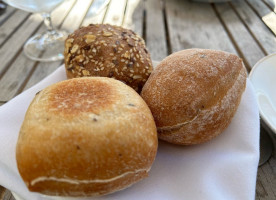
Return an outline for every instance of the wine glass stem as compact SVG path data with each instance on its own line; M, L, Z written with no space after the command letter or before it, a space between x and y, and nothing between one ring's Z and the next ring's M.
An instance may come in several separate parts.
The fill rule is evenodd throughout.
M43 13L42 15L44 19L44 23L46 26L48 31L50 31L54 30L52 22L50 13Z

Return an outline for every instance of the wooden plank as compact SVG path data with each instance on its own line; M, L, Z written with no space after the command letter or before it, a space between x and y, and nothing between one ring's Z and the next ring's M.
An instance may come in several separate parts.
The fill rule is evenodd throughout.
M276 10L276 4L275 6L276 2L273 0L263 0L263 2L265 2L273 11L274 9L274 13Z
M166 37L163 13L163 7L160 0L149 0L151 1L146 1L145 5L146 11L146 44L149 51L151 55L152 60L160 61L164 59L167 55L167 52Z
M108 7L106 15L104 19L104 23L106 23L114 25L121 26L123 22L125 7L126 9L126 0L111 0Z
M7 6L6 10L5 11L1 16L0 14L0 25L1 25L13 14L16 10L16 9L10 6Z
M22 88L23 91L31 87L36 84L54 71L61 65L61 61L57 61L53 62L45 62L47 63L42 62L38 63L33 72L31 76L24 87L25 88ZM68 3L62 6L62 8L57 8L52 14L53 19L58 19L57 22L56 26L61 28L62 29L66 29L66 26L68 26L67 22L65 23L63 23L63 21L68 14L69 12L71 16L75 13L76 10L71 12L70 12L74 7L76 2L74 1L76 0L71 0L70 3ZM75 22L75 26L79 26L79 24ZM77 19L79 20L79 22L83 20ZM79 5L76 5L78 7L79 9Z
M263 1L251 0L246 0L246 1L252 8L260 18L261 18L266 15L272 12L272 11Z
M33 72L31 76L24 87L25 88L22 88L23 91L31 87L39 82L54 71L55 70L61 65L61 61L56 61L54 62L42 62L38 63ZM69 14L71 9L72 9L76 2L76 0L68 0L70 1L66 1L60 6L52 13L52 18L54 22L55 20L55 26L60 28L63 29L65 28L66 24L62 24L65 19L65 17Z
M64 29L70 32L72 32L78 28L79 28L93 0L88 0L84 1L77 1L72 9L64 21L62 25L62 29Z
M16 200L13 196L9 190L5 190L5 192L2 200Z
M272 156L269 161L260 167L259 166L258 172L256 190L256 197L261 200L265 200L276 199L276 187L275 189L276 181L276 140L275 133L273 133L269 127L262 121L261 126L260 132L261 130L261 135L265 132L269 135L272 140L274 147L274 151L272 152Z
M40 14L35 14L30 16L16 32L16 33L12 35L6 43L1 47L0 52L0 64L1 62L0 69L0 77L1 77L6 69L7 65L14 61L16 54L22 50L22 47L25 42L32 34L36 32L37 28L39 28L39 24L40 26L42 21Z
M18 10L12 15L12 16L7 19L5 23L1 26L0 33L0 46L4 44L3 43L7 41L10 36L11 38L11 36L16 30L26 19L30 14L30 13L24 11Z
M275 150L276 144L276 140L275 133L274 133L270 130L266 124L262 123L261 130L261 135L264 131L265 132L270 135L270 137L272 140L274 146L274 150L272 154L272 156L269 161L260 167L259 166L257 181L256 193L258 197L260 200L271 199L276 199L276 187L275 189L276 181L276 148Z
M256 188L256 197L257 195L260 200L267 200L276 199L275 189L275 181L271 181L271 178L275 176L276 175L270 172L272 171L267 169L271 168L269 161L269 162L265 164L258 169L257 181ZM274 157L269 160L274 160L275 163L275 157Z
M267 26L268 27L269 27L272 32L276 35L276 24L275 26L276 20L276 14L273 12L270 13L263 17L262 18L264 22Z
M29 88L37 83L50 74L58 68L62 63L60 61L56 61L58 62L44 63L42 62L38 64L23 90L25 90ZM91 6L87 13L84 20L83 21L82 25L85 26L92 22L95 23L102 23L106 9L107 8L102 9L100 13L99 14L95 16L91 16L89 12L91 8ZM64 22L61 27L61 29L67 28L65 27L67 26ZM56 13L53 14L57 14L57 11Z
M3 199L3 195L4 195L6 189L0 185L0 199Z
M9 190L5 189L4 187L0 186L0 199L3 200L15 200L15 199Z
M104 17L107 10L107 8L108 4L105 8L101 9L101 11L97 14L95 15L93 6L93 2L92 5L88 11L86 16L85 17L83 21L82 26L88 26L90 24L94 24L103 23Z
M28 78L28 74L32 71L35 61L31 60L25 56L23 52L21 52L17 57L13 64L10 66L8 70L5 74L0 81L0 92L1 90L0 96L0 100L3 101L8 101L14 97L18 92L18 91L22 85L26 80Z
M44 62L39 63L36 67L32 75L28 81L23 89L24 90L25 90L31 87L43 79L57 69L61 64L60 60L55 62L43 63ZM58 17L54 15L59 15L63 13L64 17L59 17L60 19L63 18L69 13L70 16L67 17L70 17L72 17L75 12L78 11L76 9L75 6L80 9L80 5L74 5L77 2L73 1L69 1L72 3L66 5L66 6L67 7L63 6L63 11L61 10L55 10L54 14L53 12L53 17ZM68 20L66 17L66 20L67 22L63 23L62 24L62 20L59 20L59 23L61 23L56 25L56 26L60 26L61 24L61 29L66 29L66 25L67 27L68 25ZM80 18L78 20L79 22L74 24L74 26L78 26L76 27L77 29L80 25L79 23L82 21L86 22ZM81 7L81 8L85 10L86 7ZM75 9L75 10L74 10L70 12L71 9Z
M260 48L252 36L248 31L244 25L240 20L231 7L227 4L216 4L216 8L222 20L230 34L240 51L242 57L247 66L251 69L257 61L264 57L265 55L263 51Z
M194 48L199 48L212 49L223 50L228 52L237 53L231 41L212 8L210 4L202 4L179 0L174 0L170 1L166 1L166 12L171 45L173 52L178 51L183 49Z
M239 16L243 21L244 23L254 36L262 47L264 51L266 54L270 54L274 52L276 52L276 39L274 35L271 32L264 24L260 18L256 14L248 5L248 4L243 1L233 1L232 5L233 5ZM264 13L265 12L269 10L268 9L261 1L256 1L254 2L258 2L258 7L254 7L257 5L251 5L257 10L258 10L262 9ZM275 18L276 21L276 16L274 12Z
M271 31L276 35L276 24L275 26L276 20L276 16L275 11L273 12L265 3L261 1L251 0L247 0L247 2L262 20Z
M136 33L141 36L143 36L143 21L144 5L144 1L142 0L128 0L124 19L123 23L123 27L133 30Z
M55 62L47 63L43 63L43 62L38 64L35 69L32 75L28 81L26 85L23 89L23 91L30 88L31 87L39 82L47 76L56 70L61 64L60 60Z
M77 0L67 0L65 1L54 10L51 14L52 22L54 26L54 27L58 27L61 26L61 25L65 18L69 13L73 6L75 5L76 1Z
M264 200L268 200L272 199L273 194L271 190L272 189L268 189L268 185L270 187L265 179L264 173L262 168L259 168L258 171L256 187L256 195L259 199Z
M26 57L23 52L20 52L17 57L15 61L14 61L0 81L0 88L1 92L0 96L0 100L5 101L9 100L22 91L30 87L41 80L45 77L51 73L60 65L60 61L56 62L40 63L33 61ZM64 10L60 10L60 12L54 12L52 17L63 19L67 15L68 11ZM38 33L44 32L47 28L43 25L38 31ZM67 7L63 7L70 10L73 4L66 4ZM62 20L59 20L59 24L56 25L59 26L62 24ZM29 78L30 74L32 76ZM55 16L58 15L58 17ZM36 68L33 67L36 66Z

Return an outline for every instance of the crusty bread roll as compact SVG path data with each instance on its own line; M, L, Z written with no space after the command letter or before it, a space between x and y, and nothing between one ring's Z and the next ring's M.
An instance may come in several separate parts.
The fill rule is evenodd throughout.
M133 88L138 92L140 92L144 84L148 78L152 70L152 62L145 45L144 40L132 31L121 27L107 24L90 24L89 26L80 28L73 33L69 35L65 42L65 49L64 53L66 73L68 78L91 76L111 77L122 81Z
M241 97L246 85L246 70L241 59L237 56L226 52L213 50L201 49L189 49L174 53L163 60L152 73L145 85L142 91L141 95L150 108L155 119L159 138L172 143L185 145L201 143L207 141L221 133L230 123L240 103Z
M155 123L149 108L140 96L132 89L119 81L110 78L96 77L76 78L60 82L50 86L38 93L27 110L20 132L17 144L16 157L19 171L29 190L42 193L47 195L68 196L76 197L101 195L123 189L147 176L155 157L157 149L157 135Z

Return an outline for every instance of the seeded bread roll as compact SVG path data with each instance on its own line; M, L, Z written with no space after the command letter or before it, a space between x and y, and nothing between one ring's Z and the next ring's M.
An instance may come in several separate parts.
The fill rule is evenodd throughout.
M155 157L157 149L157 135L155 123L149 108L140 96L132 89L119 81L110 78L98 77L90 77L88 78L76 78L60 82L48 87L36 95L29 107L22 125L17 143L16 156L19 172L30 191L39 192L47 195L80 197L107 194L125 188L147 176Z
M64 53L66 70L68 78L91 76L111 77L122 81L133 88L138 92L140 92L144 84L148 78L152 70L152 62L145 45L144 40L132 31L121 27L105 24L91 24L86 27L82 27L69 36L65 42L65 49Z
M246 85L246 78L247 76L245 68L241 59L235 55L221 51L201 49L190 49L175 53L164 59L153 72L149 78L142 91L141 95L148 105L152 112L157 126L159 138L172 143L185 145L202 143L211 139L220 134L230 123L240 103L241 97Z

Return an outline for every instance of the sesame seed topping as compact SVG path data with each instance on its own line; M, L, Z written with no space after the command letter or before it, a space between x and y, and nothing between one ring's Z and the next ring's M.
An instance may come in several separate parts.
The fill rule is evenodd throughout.
M133 79L142 79L142 76L140 75L135 75L134 74Z
M71 50L71 54L72 53L78 52L77 51L79 47L79 46L75 44L72 48Z
M84 36L85 40L86 43L90 43L94 41L95 41L96 37L95 35L91 35L92 33L90 35L86 35Z
M112 36L113 34L110 32L105 32L104 31L103 36L108 37Z

